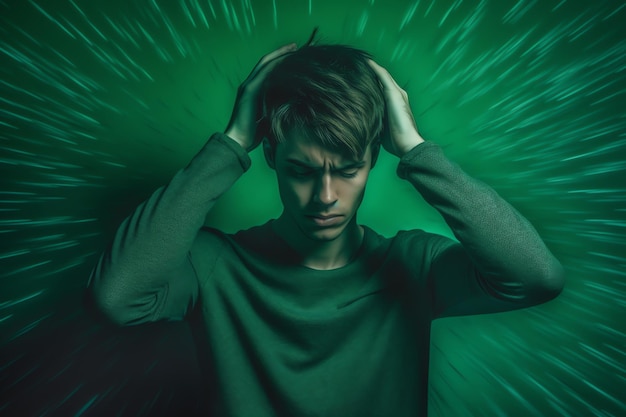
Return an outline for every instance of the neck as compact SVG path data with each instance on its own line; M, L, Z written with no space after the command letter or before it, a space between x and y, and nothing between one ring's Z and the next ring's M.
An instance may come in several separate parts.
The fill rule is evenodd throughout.
M363 228L357 224L355 215L339 236L331 240L314 239L303 234L295 224L291 224L283 213L272 225L274 232L280 237L293 249L301 256L301 260L302 265L313 269L324 270L336 269L346 265L354 258L362 243L364 234Z

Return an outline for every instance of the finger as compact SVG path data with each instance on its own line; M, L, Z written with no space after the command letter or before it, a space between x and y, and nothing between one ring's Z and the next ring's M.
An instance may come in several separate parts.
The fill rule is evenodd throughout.
M297 46L295 43L290 43L290 44L282 46L282 47L278 49L267 54L261 58L260 63L263 63L268 62L283 54L296 50Z
M288 53L296 50L297 46L294 42L284 46L263 56L257 63L253 69L247 79L251 79L255 77L259 71L263 69L268 63L273 61L277 58L283 56Z
M264 64L255 69L255 70L242 85L245 90L253 94L259 89L269 73L288 55L294 51L289 49L288 51L276 56L270 61L265 62Z
M368 62L377 75L383 85L384 89L385 89L391 92L395 91L400 92L402 96L406 98L407 94L405 90L400 87L395 80L386 69L378 64L372 60L368 60Z
M382 84L385 89L394 90L397 86L397 85L387 70L378 64L374 61L370 59L368 62L371 68L374 70Z
M280 63L287 54L280 56L275 58L271 61L259 68L255 74L250 76L244 83L246 90L252 92L256 91L261 85L264 81L266 77L278 63Z

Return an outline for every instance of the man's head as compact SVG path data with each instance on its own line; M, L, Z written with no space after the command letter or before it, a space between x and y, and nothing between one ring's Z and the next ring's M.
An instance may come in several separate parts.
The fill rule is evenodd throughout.
M310 139L327 149L358 159L364 154L367 146L372 146L374 162L380 145L379 139L383 129L385 107L382 87L375 73L368 63L370 56L367 52L344 45L306 45L284 57L268 75L264 87L262 100L263 116L263 134L266 138L265 148L275 152L278 145L286 140L287 132L294 128L308 130Z
M343 45L307 45L283 58L267 77L263 96L264 136L264 150L266 159L271 168L276 170L281 198L287 214L299 229L311 238L326 240L336 238L354 217L362 200L369 171L377 159L384 120L385 104L382 87L376 74L368 64L369 53ZM336 215L338 218L323 221L317 216Z

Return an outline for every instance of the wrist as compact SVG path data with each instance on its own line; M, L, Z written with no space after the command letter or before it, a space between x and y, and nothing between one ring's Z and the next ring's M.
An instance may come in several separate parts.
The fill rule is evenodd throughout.
M417 136L416 136L409 141L400 151L398 155L399 158L401 158L412 150L417 146L425 142L425 141L418 133Z
M227 136L232 140L240 145L246 152L248 151L248 147L246 143L241 139L241 135L240 135L235 131L232 129L228 129L223 133Z

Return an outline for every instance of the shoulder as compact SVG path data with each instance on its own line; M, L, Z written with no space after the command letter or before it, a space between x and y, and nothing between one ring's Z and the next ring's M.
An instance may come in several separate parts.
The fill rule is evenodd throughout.
M205 252L218 250L242 248L253 249L252 246L262 246L264 238L263 226L256 226L233 233L227 233L213 227L207 226L203 226L200 230L194 242L194 252Z
M393 251L412 250L420 248L430 248L432 249L457 243L456 241L445 236L420 229L401 230L396 232L394 236L388 237L384 236L367 226L362 225L365 231L367 240L370 247L374 247L381 246Z
M269 246L263 244L263 231L262 226L257 226L234 233L227 233L213 227L203 226L199 231L195 238L188 255L191 263L202 286L211 277L220 264L241 265L242 261L261 248Z
M373 238L369 241L376 241L371 245L377 249L368 255L368 262L374 266L374 270L380 271L381 277L390 288L396 288L400 293L405 292L412 295L413 300L417 298L427 283L427 278L434 262L440 254L448 248L459 243L445 236L420 229L400 230L390 237L384 237L375 232L368 233Z
M215 228L207 226L203 226L198 233L194 242L194 247L221 247L226 241L228 234L221 231Z
M420 229L414 229L410 230L404 230L398 231L396 235L391 238L391 251L398 257L413 261L419 260L421 264L428 264L438 256L442 252L450 247L458 244L458 242L448 237Z
M212 227L205 226L200 230L194 243L195 252L210 256L209 253L213 253L223 257L236 256L238 257L244 254L257 254L261 255L268 251L276 248L277 244L274 240L270 232L268 223L255 226L232 233L227 233Z
M453 240L440 234L426 231L422 229L412 229L408 230L399 230L393 238L392 238L395 244L406 246L407 245L411 246L414 245L422 246L429 245L435 245L445 243L454 242Z
M203 226L199 231L194 240L188 255L191 263L195 271L201 282L210 274L221 255L224 247L227 241L226 234L219 230L211 227Z

